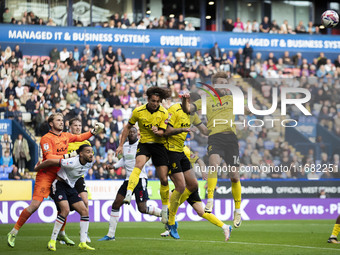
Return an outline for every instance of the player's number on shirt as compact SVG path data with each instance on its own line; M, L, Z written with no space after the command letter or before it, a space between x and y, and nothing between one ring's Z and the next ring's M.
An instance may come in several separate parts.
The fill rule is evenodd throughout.
M239 158L239 156L233 156L234 162L234 164L239 164L240 163Z

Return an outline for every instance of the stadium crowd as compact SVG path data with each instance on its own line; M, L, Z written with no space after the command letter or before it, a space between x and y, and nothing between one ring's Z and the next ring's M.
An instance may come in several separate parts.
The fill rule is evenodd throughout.
M0 67L0 111L7 118L13 118L32 127L37 137L44 135L48 130L47 119L50 113L61 112L65 115L65 131L68 131L69 119L80 115L84 131L88 131L96 120L105 124L105 132L91 139L94 150L96 162L93 168L85 178L90 179L119 179L125 176L124 168L106 173L104 164L116 161L114 152L118 146L119 136L134 108L146 102L144 92L151 86L168 87L171 91L171 102L180 102L179 91L187 89L198 92L199 82L210 83L210 76L218 71L228 72L231 77L242 77L264 96L255 99L255 109L264 109L269 106L271 99L271 88L280 86L305 87L311 91L312 99L306 106L318 119L321 124L340 138L340 107L335 103L340 101L340 86L338 76L340 69L340 55L333 59L327 59L322 52L309 63L300 52L292 57L288 51L279 57L270 52L268 58L263 58L260 52L254 52L251 46L247 44L236 52L222 50L216 42L214 47L203 53L198 50L193 54L184 51L180 48L173 52L167 52L153 50L150 55L142 54L139 59L129 59L124 56L123 49L119 48L113 50L112 45L105 49L100 44L93 48L87 45L81 53L76 46L72 49L64 48L60 53L56 47L52 49L49 56L40 57L27 55L21 52L20 45L16 45L14 49L7 47L1 52ZM267 128L246 128L238 131L241 155L241 164L246 166L275 165L303 165L317 161L315 151L303 157L284 141L280 135L273 138L272 130ZM266 173L260 170L241 173L242 178L307 178L311 179L336 177L339 173L327 173L318 175L312 172ZM193 129L188 138L188 142L196 153L208 164L206 150L207 138ZM4 135L1 139L3 162L9 162L8 157L13 155L13 145L9 146L10 150L4 148L3 141L9 140ZM331 162L339 165L339 155L329 155L323 150L322 162ZM293 108L288 110L292 118L298 119L300 113ZM150 178L156 177L152 164L147 170ZM29 113L30 119L23 119L23 113ZM261 118L250 114L246 119ZM221 173L223 179L226 173ZM242 87L246 95L246 90Z
M255 33L259 32L263 33L284 34L306 33L311 34L320 34L320 30L319 26L314 25L312 21L308 22L308 24L304 24L303 21L299 21L298 25L294 28L288 22L288 20L284 20L280 26L275 20L270 21L266 15L260 23L256 20L242 20L238 16L234 22L231 18L226 18L223 22L223 31L239 33ZM177 18L173 17L166 18L165 16L151 18L149 13L142 19L137 22L132 22L128 17L127 13L122 14L118 13L114 13L112 16L108 17L108 20L104 22L93 24L97 27L125 29L129 28L134 29L175 29L189 31L195 31L196 29L192 23L185 21L183 14L179 14ZM56 26L56 24L51 17L47 21L39 17L32 11L24 12L21 19L16 20L13 16L11 11L9 8L5 8L3 15L3 23L8 23L20 25L39 25ZM74 26L82 26L81 22L74 21Z

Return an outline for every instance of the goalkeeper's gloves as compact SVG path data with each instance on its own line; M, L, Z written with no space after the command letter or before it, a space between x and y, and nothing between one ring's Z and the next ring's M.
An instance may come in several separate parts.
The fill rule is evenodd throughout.
M63 156L65 160L66 159L77 156L78 155L76 151L72 151L72 152L68 154L64 154Z
M94 127L91 131L92 135L96 135L100 133L104 130L104 124L99 122L97 122Z

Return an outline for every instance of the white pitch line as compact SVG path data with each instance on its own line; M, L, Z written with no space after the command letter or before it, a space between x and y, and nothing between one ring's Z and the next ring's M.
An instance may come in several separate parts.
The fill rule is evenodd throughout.
M340 249L334 248L315 247L307 246L294 245L282 244L277 244L259 243L239 242L234 242L230 241L226 242L222 241L196 240L185 240L181 239L179 240L174 240L177 242L196 242L215 243L223 243L227 244L228 243L237 244L250 245L269 246L275 246L292 248L296 248L315 249L325 250L336 251L340 251ZM120 239L127 239L146 240L164 240L162 241L168 240L172 240L172 238L148 238L128 237L118 237L118 241Z

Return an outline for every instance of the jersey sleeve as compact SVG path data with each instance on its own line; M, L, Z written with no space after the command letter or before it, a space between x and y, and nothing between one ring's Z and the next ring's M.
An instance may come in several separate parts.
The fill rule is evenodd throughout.
M168 125L171 125L173 127L175 125L177 118L176 109L175 111L174 107L170 107L168 111Z
M136 107L133 111L131 116L128 122L132 125L136 125L134 124L139 121L138 120L139 115Z
M202 122L198 115L196 114L198 113L195 113L192 118L191 123L195 126L199 126Z
M124 166L125 162L124 158L122 158L115 164L114 165L115 170L116 169Z
M43 136L41 139L40 144L42 151L44 160L45 159L62 159L63 157L63 155L59 155L53 154L53 144L50 138Z
M64 168L65 170L69 170L73 168L71 167L74 167L75 161L74 159L76 158L69 158L67 159L61 159L60 164L60 166Z
M81 135L75 135L70 133L66 133L69 137L69 142L81 142L88 139L92 136L92 134L89 130L88 132L80 134Z
M192 104L196 107L196 109L197 111L202 109L202 99L200 99L196 101Z
M166 130L165 129L167 128L168 120L169 115L168 117L168 111L165 109L164 108L164 113L162 113L162 119L160 123L159 128Z

